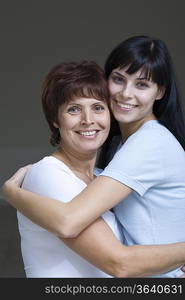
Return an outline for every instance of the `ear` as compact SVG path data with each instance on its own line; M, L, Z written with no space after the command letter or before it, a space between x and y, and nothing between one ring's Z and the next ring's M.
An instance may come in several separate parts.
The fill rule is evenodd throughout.
M165 89L166 91L165 87L160 87L158 90L158 91L157 95L156 100L158 100L162 99L165 93Z

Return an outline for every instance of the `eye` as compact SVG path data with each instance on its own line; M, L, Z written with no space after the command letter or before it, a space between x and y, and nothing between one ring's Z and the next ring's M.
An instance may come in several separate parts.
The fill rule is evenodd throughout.
M102 105L98 105L100 104L94 106L94 110L99 113L100 112L104 111L105 109L106 108Z
M80 107L78 106L72 106L68 108L67 111L68 113L72 114L76 114L80 112Z
M120 76L116 75L112 75L111 78L114 83L118 84L122 84L124 82L124 78Z
M138 83L137 81L137 87L143 89L148 87L150 86L146 83L148 82L143 81L139 81Z

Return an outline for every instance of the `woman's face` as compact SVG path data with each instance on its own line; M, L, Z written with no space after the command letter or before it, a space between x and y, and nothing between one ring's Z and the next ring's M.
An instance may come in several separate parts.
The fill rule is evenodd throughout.
M75 98L77 99L68 102L62 105L61 106L58 113L58 124L54 123L55 127L59 128L61 136L61 146L71 153L75 153L86 154L90 153L95 152L100 148L106 139L108 135L110 128L110 113L107 104L103 101L98 100L93 98Z
M142 75L142 71L140 70L133 74L126 73L125 69L115 68L109 76L108 83L111 96L111 107L113 114L115 118L120 124L120 126L125 124L130 125L134 124L134 127L137 123L141 125L149 119L154 119L155 117L153 114L153 105L155 101L161 99L163 92L158 88L157 84L153 82L148 80Z

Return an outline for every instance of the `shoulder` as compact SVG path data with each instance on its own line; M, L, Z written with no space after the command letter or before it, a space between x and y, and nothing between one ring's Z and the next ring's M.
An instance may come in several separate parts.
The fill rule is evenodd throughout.
M22 186L23 188L40 195L61 200L65 202L69 201L79 193L85 186L85 184L77 178L69 168L62 162L58 160L53 157L46 157L41 160L35 164L27 174L25 178Z
M161 172L161 162L163 158L163 152L161 144L160 139L161 134L160 133L163 129L161 125L158 126L158 122L146 122L138 131L131 135L116 153L111 161L106 168L106 172L111 170L111 172L116 172L120 174L124 174L123 173L131 175L132 173L132 176L138 172L138 174L143 173L148 174L155 171ZM162 173L158 177L162 177ZM105 174L105 172L102 173Z
M119 158L119 160L132 160L137 158L137 159L146 157L152 155L153 152L157 153L160 152L161 126L153 126L153 124L147 124L143 126L128 138L122 145L115 155L115 157ZM114 162L114 157L113 160Z
M52 176L50 175L54 173L53 172L59 173L60 171L61 175L63 172L70 174L70 172L69 168L65 164L54 157L50 156L47 156L42 159L34 164L33 165L30 169L27 174L27 176L36 176L36 177L41 175L44 176Z
M115 179L128 186L139 193L140 195L144 194L146 190L164 178L164 173L161 167L162 156L161 151L161 147L159 142L159 138L160 134L158 129L151 121L151 125L146 123L147 126L143 126L135 133L131 135L121 147L115 155L104 171L101 175L108 176Z
M161 125L158 121L154 120L153 120L146 122L142 127L129 137L125 143L124 143L120 149L120 151L124 153L126 156L126 153L132 155L136 152L138 156L140 153L143 157L145 155L147 156L153 154L151 153L155 153L155 157L162 155L168 150L169 146L173 144L175 148L176 147L180 146L179 145L178 141L176 139L173 135L165 126Z
M178 156L183 158L185 153L184 150L177 139L176 138L168 128L161 124L157 121L150 121L152 122L147 122L136 135L138 139L137 141L141 140L140 146L146 149L149 153L155 151L157 158L157 153L162 159L166 159L169 157L173 157L174 155L178 155Z
M136 132L129 137L127 141L130 143L133 142L138 142L139 139L142 139L143 143L145 141L156 141L160 140L162 134L163 135L167 136L169 133L169 131L162 125L157 121L155 120L151 120L142 125ZM142 142L141 144L143 144Z
M40 193L44 191L49 192L47 191L57 190L70 185L73 174L66 165L51 156L47 156L49 157L45 157L33 165L26 175L22 186L27 189L32 191Z
M159 141L160 145L162 143L166 143L166 141L170 141L170 140L175 143L179 143L178 142L174 135L163 125L158 121L156 120L151 120L147 122L140 128L140 129L129 138L130 140L134 139L133 140L141 137L146 138L150 141Z

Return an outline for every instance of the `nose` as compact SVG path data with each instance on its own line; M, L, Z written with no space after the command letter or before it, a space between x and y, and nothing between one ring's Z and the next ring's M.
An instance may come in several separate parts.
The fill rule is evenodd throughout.
M84 125L89 125L94 124L94 116L92 111L88 110L84 110L82 113L81 118L81 124Z
M128 85L123 86L122 90L121 91L121 95L126 99L132 98L133 91L131 86L127 84Z

